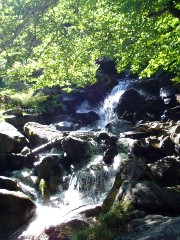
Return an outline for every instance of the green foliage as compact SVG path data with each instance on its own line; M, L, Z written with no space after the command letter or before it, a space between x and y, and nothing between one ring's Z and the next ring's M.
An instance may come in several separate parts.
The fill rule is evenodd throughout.
M3 116L4 109L3 111L0 107L0 122L4 121L5 119L4 114Z
M36 113L40 113L44 111L45 109L45 103L47 99L47 98L42 92L38 92L38 93L34 95L32 91L21 92L5 91L2 94L2 100L1 106L2 104L5 109L21 108L23 111L27 112Z
M68 1L58 0L41 1L31 0L2 0L0 3L0 22L1 26L0 33L0 76L8 86L13 87L15 83L20 82L27 83L31 82L34 88L40 88L60 84L64 89L68 90L75 84L82 86L93 83L95 79L94 77L98 67L94 62L101 56L108 56L112 59L117 59L117 67L119 71L129 69L135 73L139 73L141 77L150 76L159 70L165 70L178 74L180 67L179 48L180 50L180 26L179 22L180 4L178 0L125 0L101 0L97 1L93 0L66 0ZM43 69L43 74L34 78L33 76L34 70Z
M41 179L40 182L39 186L41 191L41 196L44 197L46 185L46 183L44 179Z
M132 204L129 202L119 202L117 205L112 207L109 212L101 214L99 218L95 224L86 229L76 232L73 238L73 240L105 240L103 239L110 240L115 239L118 235L121 230L122 232L128 219L129 214L132 210Z

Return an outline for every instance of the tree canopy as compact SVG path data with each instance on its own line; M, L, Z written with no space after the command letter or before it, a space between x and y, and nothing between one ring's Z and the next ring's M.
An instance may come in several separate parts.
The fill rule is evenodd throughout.
M109 57L117 61L117 68L119 72L128 69L142 77L148 76L149 77L159 70L166 70L173 73L179 78L180 60L180 4L178 0L80 0L1 0L0 7L0 77L6 84L10 86L17 82L29 83L33 82L35 87L51 86L59 84L63 87L67 89L73 84L81 86L95 82L95 76L98 66L95 61L100 57ZM42 74L37 74L39 70Z

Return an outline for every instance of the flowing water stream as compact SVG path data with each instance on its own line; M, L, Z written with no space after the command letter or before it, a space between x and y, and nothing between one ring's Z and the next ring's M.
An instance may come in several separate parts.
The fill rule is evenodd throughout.
M107 125L106 124L113 122L117 122L118 120L117 116L115 112L115 107L116 107L119 100L119 99L124 92L126 90L132 87L132 83L130 80L126 79L127 80L120 81L118 85L114 87L110 93L105 99L98 110L100 116L100 120L98 123L99 127L103 128Z
M97 151L89 163L80 170L74 171L70 178L70 183L68 188L65 192L60 188L58 193L52 195L47 203L43 202L38 191L33 189L28 182L27 179L31 179L31 182L36 181L36 178L30 170L21 170L21 172L14 172L14 176L21 184L21 188L23 188L30 192L35 200L37 207L36 215L30 224L17 232L8 239L11 240L26 240L24 239L35 240L39 236L44 229L51 225L56 225L75 217L80 212L88 208L91 208L101 203L105 199L113 184L117 172L120 167L121 161L124 157L119 154L116 156L112 165L108 166L103 162L101 151ZM100 120L98 124L100 128L104 128L107 123L118 120L115 114L114 109L120 97L124 91L130 87L129 81L124 81L119 83L112 91L98 110L100 116ZM89 106L86 101L81 107L89 110Z

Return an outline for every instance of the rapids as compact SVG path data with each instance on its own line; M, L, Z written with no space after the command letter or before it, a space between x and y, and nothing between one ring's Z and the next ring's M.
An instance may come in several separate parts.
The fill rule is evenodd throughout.
M102 203L113 184L117 172L120 167L121 161L125 156L119 154L115 157L112 165L108 166L102 161L102 150L100 149L96 151L93 150L94 155L90 162L85 166L77 171L72 168L72 173L69 177L70 181L68 189L63 191L60 187L58 192L50 197L46 203L41 199L40 191L32 189L32 183L37 180L32 171L26 169L19 171L15 171L12 176L20 183L23 190L31 195L37 206L36 216L31 221L28 226L25 226L9 237L8 240L35 240L43 231L46 228L53 225L57 225L70 219L78 216L79 212L89 208L91 208ZM114 109L120 97L125 90L131 87L130 82L126 80L120 82L117 86L113 88L111 92L98 109L94 109L100 115L100 120L97 127L100 129L104 129L107 123L115 122L118 121ZM91 109L87 101L80 106L79 111L83 112ZM83 129L81 134L81 130L76 133L78 135L84 134L87 129ZM53 154L59 154L56 150Z

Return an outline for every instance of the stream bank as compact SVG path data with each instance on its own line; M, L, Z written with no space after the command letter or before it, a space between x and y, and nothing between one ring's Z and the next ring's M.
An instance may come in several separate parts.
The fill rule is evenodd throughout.
M173 239L177 239L180 235L178 228L180 210L179 206L180 194L179 190L180 172L179 146L180 142L180 108L178 100L178 92L168 80L159 79L139 81L131 79L120 79L115 83L109 83L107 92L107 83L103 83L104 88L99 89L99 86L91 86L87 92L65 95L63 97L63 112L56 115L54 113L41 121L26 121L18 126L6 122L0 123L0 129L1 151L0 155L1 177L0 182L1 189L7 189L11 196L11 191L18 191L22 192L35 202L38 199L50 207L56 207L68 204L63 195L73 185L73 194L69 197L74 199L78 192L77 198L85 199L84 203L75 204L71 210L90 203L96 204L95 210L83 211L80 207L81 217L70 221L66 219L69 223L47 228L37 239L71 239L71 231L87 227L89 223L84 215L95 220L100 213L107 212L120 201L130 201L135 209L130 214L125 234L119 227L119 239L142 239L142 231L148 239L156 239L161 235L165 239L169 239L169 234L175 234ZM3 226L0 233L4 235L13 233L18 229L9 223L9 230L3 231ZM45 179L46 185L43 198L39 186L41 179ZM28 237L22 235L20 239L33 239L33 235ZM13 206L15 200L11 199L8 207ZM5 207L3 201L0 208L4 211ZM11 211L15 214L11 217L15 219L17 212ZM133 238L136 231L139 235ZM95 100L94 96L98 96L99 100ZM63 237L59 234L63 229ZM102 95L102 89L106 90ZM106 182L110 182L108 188ZM23 222L19 222L19 228ZM51 201L52 197L56 200ZM29 216L24 223L31 217ZM90 201L86 202L88 197Z

